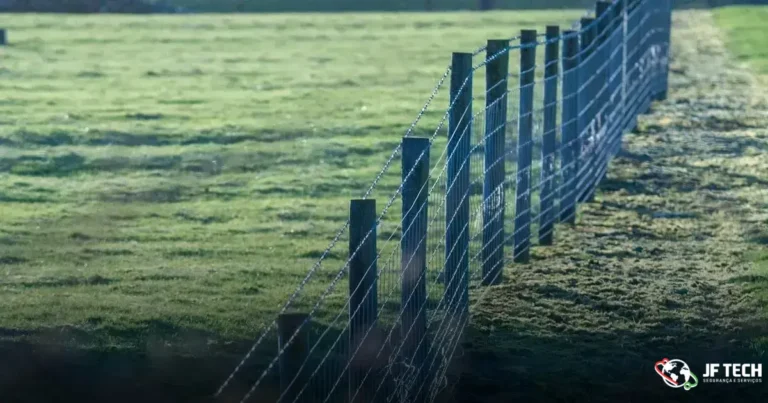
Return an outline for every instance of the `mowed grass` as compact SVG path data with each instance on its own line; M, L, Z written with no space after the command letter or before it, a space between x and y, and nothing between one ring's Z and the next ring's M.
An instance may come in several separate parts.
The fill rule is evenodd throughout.
M251 339L289 296L347 218L349 198L360 198L381 168L447 68L452 51L472 52L489 38L515 37L521 28L542 28L548 24L568 25L581 11L497 13L123 16L15 15L3 19L10 43L0 53L0 337L30 337L64 327L83 336L75 343L93 346L141 346L148 337L171 337L182 329L205 330L215 340ZM344 261L347 248L344 237L305 291L297 306L307 308L330 282ZM431 135L447 106L447 82L413 134ZM399 183L399 164L383 178L376 192L380 208ZM341 307L347 286L342 282L331 297L331 305ZM482 68L474 81L476 95L483 92ZM390 216L400 215L396 202Z
M728 7L717 9L714 14L716 22L725 35L727 46L732 55L742 62L746 63L764 84L768 85L768 50L766 50L766 40L768 36L768 6L753 6L751 7ZM768 316L768 250L764 248L763 250L752 254L756 267L754 275L744 277L739 279L748 285L749 289L757 295ZM756 243L764 245L768 244L768 229L753 233L753 238ZM763 341L768 347L768 338Z
M715 20L725 35L727 47L733 56L749 65L752 70L768 83L768 53L765 46L768 35L768 7L762 6L721 7L714 12Z

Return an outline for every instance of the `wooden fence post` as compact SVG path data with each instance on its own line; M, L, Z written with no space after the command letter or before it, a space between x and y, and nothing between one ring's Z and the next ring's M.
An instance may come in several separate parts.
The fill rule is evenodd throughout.
M627 85L626 99L628 105L631 103L627 110L627 129L634 132L637 127L637 119L638 115L645 112L644 106L645 101L639 98L642 94L638 91L642 88L641 77L638 64L642 52L639 48L641 44L640 40L643 35L643 30L640 25L644 17L642 4L637 0L626 0L626 30L625 43L627 55L625 60Z
M522 30L520 44L520 87L518 145L517 150L518 156L515 219L514 234L514 248L513 261L520 263L528 262L530 256L531 192L531 185L530 187L533 144L533 104L537 33L533 30Z
M667 99L668 86L669 66L671 47L671 26L672 22L671 18L672 14L672 7L671 0L661 0L662 8L662 13L663 19L660 19L659 26L662 30L661 40L663 44L662 48L664 53L661 56L666 63L662 67L660 83L660 90L656 98L657 100L662 101Z
M638 44L641 49L634 49L639 58L645 56L651 45L645 34L653 31L656 21L653 21L652 7L655 2L646 0L647 1L638 1L638 7L641 18L642 26L638 30L640 31L639 35L642 42ZM642 114L646 114L650 112L653 100L655 96L654 90L656 85L653 75L647 73L640 76L644 80L651 80L642 87L648 87L647 91L642 91L642 105L640 109ZM648 69L648 58L644 62L644 67Z
M349 249L350 260L349 269L349 294L350 298L349 313L350 322L349 333L350 351L349 380L349 402L369 402L374 394L362 382L371 367L370 352L379 346L371 346L372 327L376 324L377 316L377 265L376 228L377 224L376 203L374 199L352 200L350 204Z
M506 122L507 122L508 104L509 40L488 40L486 55L495 58L486 64L486 93L484 165L483 204L482 284L487 285L498 284L502 281L504 254L504 218L506 200L504 185L506 173L505 166Z
M626 66L625 62L626 56L625 38L626 20L626 11L625 4L626 0L617 0L616 6L614 10L614 29L616 32L612 48L617 49L621 49L615 58L614 70L620 71L616 80L614 91L617 93L617 119L616 127L618 139L612 152L614 156L620 151L623 139L624 128L624 124L626 117L626 101L625 97L626 81Z
M277 322L278 338L278 351L285 349L278 362L279 368L280 386L284 401L290 402L295 400L307 381L307 366L299 373L300 368L307 358L309 349L308 328L309 328L308 315L303 313L287 313L278 316ZM305 390L297 402L307 402L310 391ZM298 332L292 341L288 343L298 329Z
M575 224L576 206L576 200L577 174L579 170L578 149L579 145L578 136L579 96L578 98L579 80L578 72L580 65L579 40L577 31L567 30L563 32L564 46L562 57L563 73L562 108L562 129L561 162L562 182L560 186L560 221L571 224Z
M453 311L460 313L468 311L469 251L469 226L470 214L469 197L470 187L470 143L472 128L472 53L453 53L452 57L450 99L451 108L449 113L448 126L447 164L445 217L446 223L445 246L446 265L444 270L445 296L446 303L460 308Z
M609 115L608 107L609 107L610 71L610 56L611 48L608 41L609 29L611 25L611 16L607 14L611 6L611 2L599 0L596 4L596 32L593 41L593 54L597 83L595 93L596 97L595 112L591 125L594 135L591 146L592 152L591 159L595 170L591 177L586 180L586 188L585 202L593 202L597 186L603 177L604 166L607 162L608 154L602 151L610 140L606 134L606 120Z
M555 189L556 182L557 134L557 105L559 48L559 41L560 31L559 26L546 26L545 62L543 120L543 132L541 154L541 178L539 240L539 245L551 245L553 241L554 223L558 213L555 201L557 196Z
M587 194L585 184L589 183L587 176L593 167L593 153L594 139L589 137L590 127L596 113L596 105L598 101L595 97L596 93L595 89L598 79L595 75L594 41L597 28L593 18L581 18L580 45L579 93L578 141L577 158L579 162L579 170L576 181L577 193L577 202L585 202Z
M401 286L402 326L402 343L401 358L407 364L406 376L414 381L415 388L407 391L409 402L422 403L426 398L426 391L419 387L426 379L424 366L429 345L423 338L427 337L426 305L427 301L426 278L426 260L427 246L429 153L430 140L426 138L407 137L402 140L402 173L403 179L402 202L402 223L403 235L401 241L401 256L402 282Z

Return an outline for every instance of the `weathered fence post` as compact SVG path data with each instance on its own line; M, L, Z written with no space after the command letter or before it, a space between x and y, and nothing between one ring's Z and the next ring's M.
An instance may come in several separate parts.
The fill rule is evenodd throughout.
M300 368L307 358L309 349L309 342L308 335L309 331L308 315L303 313L286 313L278 316L277 322L278 340L278 351L285 349L278 362L282 401L291 402L295 400L307 381L306 368L299 373ZM302 402L308 402L309 391L305 391L297 401ZM292 341L288 344L293 334L297 334Z
M2 28L0 28L0 46L5 46L7 43L7 36L6 29Z
M603 148L608 148L610 139L606 135L606 120L608 115L609 97L609 82L610 54L611 48L606 45L611 23L610 15L607 14L611 6L610 2L599 0L596 4L596 32L592 42L593 49L592 56L596 75L591 79L596 80L595 103L595 111L591 125L593 132L593 138L591 142L591 157L594 173L585 181L586 187L586 194L584 198L585 202L593 202L597 187L603 176L604 166L607 162L607 153L603 153Z
M486 94L484 166L483 205L482 284L489 285L501 283L503 274L504 244L505 183L505 144L508 98L507 99L509 64L509 40L488 40L486 53L488 58L495 57L486 66Z
M638 1L638 6L642 27L638 27L641 43L639 40L638 47L635 51L638 55L639 61L643 60L643 74L640 75L643 81L648 81L642 86L648 88L638 95L642 94L642 106L640 110L642 114L646 114L650 112L653 100L655 96L654 90L656 85L655 81L656 77L648 71L650 63L647 57L647 53L650 48L649 38L646 35L654 29L654 24L652 12L653 1L646 0L644 1Z
M428 196L429 154L430 140L426 138L407 137L402 140L402 176L403 180L402 201L402 225L403 235L401 241L401 265L402 275L401 294L402 317L401 321L402 343L401 358L407 364L406 377L414 380L415 388L407 391L409 402L418 403L423 402L426 395L423 388L418 392L420 386L426 379L424 366L429 344L421 339L427 337L426 305L427 301L426 278L427 228L428 221L427 208Z
M628 79L629 79L627 72L628 58L628 49L627 44L628 40L627 36L628 30L628 0L619 0L621 5L620 13L621 13L621 68L621 112L620 129L622 133L627 129L629 114L627 109L628 105L627 94Z
M469 201L470 167L470 149L472 110L472 53L453 53L451 70L450 107L448 122L447 169L446 210L445 208L446 230L445 249L446 265L444 269L445 299L452 311L461 314L468 311L469 254L469 222L470 218Z
M350 260L349 267L349 294L350 298L349 313L349 349L350 353L349 378L349 402L370 402L373 394L362 384L366 374L370 368L373 358L371 352L379 347L371 344L372 328L375 324L377 317L377 251L376 242L377 236L376 229L377 223L375 198L363 200L350 200L349 251Z
M514 250L513 261L521 263L528 262L530 253L531 195L531 173L533 142L533 119L532 115L533 111L534 79L535 71L537 34L535 30L522 30L520 42L520 78L519 123L517 152L518 156L514 237Z
M562 144L560 149L561 153L561 166L562 178L560 188L560 221L572 224L575 222L576 210L576 201L577 173L579 169L578 151L578 131L579 99L578 95L579 83L578 73L580 64L579 47L579 40L577 31L567 30L563 32L564 47L562 55L563 77L561 130Z
M661 39L664 34L660 30L663 23L662 20L664 17L661 11L663 0L657 0L652 2L653 3L649 10L651 17L649 29L650 33L649 44L652 49L651 64L652 68L650 72L652 83L651 102L658 100L662 91L661 62L661 53L658 46L661 45Z
M638 17L641 11L636 0L625 0L625 14L626 18L625 23L625 38L624 43L626 56L625 57L625 77L626 81L625 88L625 99L628 106L625 117L627 130L634 132L637 126L637 116L641 111L640 109L638 88L640 83L637 64L639 53L639 44L638 37L641 36Z
M611 51L608 40L612 23L611 17L608 13L612 4L610 1L598 1L595 5L597 26L596 35L594 40L596 63L599 70L598 78L599 100L597 106L598 125L595 130L600 130L604 126L607 113L608 102L610 93L609 79L611 71L610 57Z
M595 86L597 80L596 73L593 41L596 35L596 25L593 18L581 18L580 43L580 54L581 60L579 70L579 101L578 138L577 142L579 146L576 157L579 161L579 170L576 181L577 193L577 202L585 202L587 194L585 184L589 182L587 177L593 168L594 162L593 146L594 139L589 136L591 124L595 116L597 100Z
M541 154L541 177L539 240L539 245L551 245L553 241L554 222L557 215L555 199L556 200L555 185L557 146L557 99L558 83L559 39L560 31L559 26L546 26L546 33L543 115L543 132Z
M662 14L663 18L659 21L659 26L662 30L661 38L663 43L663 53L661 56L665 63L662 67L660 82L660 90L656 98L657 100L662 101L667 99L670 55L671 49L671 25L672 21L671 17L672 9L671 0L661 0L662 8Z
M615 120L615 126L616 134L615 145L612 150L612 155L616 155L621 148L624 129L623 123L625 118L626 111L625 88L626 72L625 67L626 49L624 45L625 31L626 26L625 21L625 0L616 0L616 5L614 9L612 35L613 40L611 47L617 55L613 57L613 70L617 72L614 81L613 92L615 96L614 106L616 115ZM619 52L614 49L621 49Z

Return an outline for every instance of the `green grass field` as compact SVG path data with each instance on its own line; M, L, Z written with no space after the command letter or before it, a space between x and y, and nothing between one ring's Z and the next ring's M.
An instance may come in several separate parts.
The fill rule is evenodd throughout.
M489 39L515 36L519 29L569 23L580 15L578 11L554 12L329 15L71 16L19 15L6 21L11 46L2 49L0 77L0 267L0 328L13 335L48 328L72 327L89 335L84 344L96 346L132 346L165 329L202 328L223 340L251 338L289 295L347 218L348 199L362 196L450 63L451 51L472 51ZM447 106L447 84L418 128L418 135L430 135ZM335 253L308 289L306 301L325 287L342 262L343 254ZM379 197L389 196L399 182L399 168L381 182ZM481 94L484 80L480 74L475 80L475 92ZM400 216L396 205L391 216Z
M718 10L715 14L716 20L719 26L724 32L727 46L733 56L741 62L745 62L752 70L764 79L768 79L768 53L765 49L765 41L768 36L768 28L765 23L768 18L768 7L727 7Z
M208 394L236 363L265 320L270 320L347 218L349 199L362 196L449 65L451 51L473 51L490 38L514 37L521 28L565 27L584 13L576 11L491 13L119 16L15 15L5 20L10 45L0 49L0 337L12 355L17 342L58 343L110 354L121 348L133 352L121 366L146 353L155 366ZM760 39L766 37L765 8L728 8L716 11L685 11L675 16L670 98L640 120L637 132L626 135L623 153L614 161L595 202L582 206L576 227L559 227L554 247L534 249L531 264L507 267L506 280L473 309L472 325L458 355L464 396L489 394L465 401L513 401L517 397L561 396L563 401L587 401L598 390L625 402L631 385L638 401L666 401L668 391L649 368L663 354L680 354L695 363L765 356L768 295L768 224L766 104L752 76L768 74ZM345 257L345 237L309 285L298 306L305 308L333 278ZM429 136L447 106L447 84L414 133ZM110 358L98 355L91 361L64 358L90 380ZM186 342L198 357L197 366L161 361ZM384 177L376 193L380 208L399 182L399 165ZM327 305L339 308L347 291L343 281ZM483 69L473 80L477 105L482 105ZM213 345L233 354L219 361L207 348ZM739 59L732 65L722 44ZM605 374L598 366L622 369ZM400 216L396 202L389 217Z
M725 33L726 45L733 56L741 63L745 63L751 70L755 72L762 83L768 86L768 51L766 51L766 39L768 35L768 7L729 7L716 10L715 19L719 26ZM759 299L768 317L768 249L753 253L752 257L756 263L756 268L753 276L746 277L744 280ZM768 232L763 231L753 234L755 240L763 244L768 244ZM768 338L764 338L765 344L768 345Z

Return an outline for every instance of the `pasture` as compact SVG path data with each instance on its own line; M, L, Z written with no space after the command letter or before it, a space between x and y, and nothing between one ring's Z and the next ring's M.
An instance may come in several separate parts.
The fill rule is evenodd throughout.
M768 27L764 24L768 16L768 7L728 7L719 9L714 14L716 22L724 34L724 39L729 51L739 62L744 64L749 68L759 77L764 80L768 77L768 54L763 50L765 39L768 35Z
M739 64L753 71L761 84L768 85L768 53L764 52L766 38L768 38L768 27L765 23L768 19L768 7L729 7L717 10L715 20L725 35L725 42L730 52L736 59ZM754 274L743 279L752 294L758 299L764 311L768 314L768 250L764 247L750 255L755 262L755 270ZM750 235L753 241L759 244L768 245L768 231L765 225L761 230L753 231ZM766 343L765 337L762 343Z
M71 326L88 335L86 346L143 346L146 336L188 328L205 330L226 341L253 337L267 314L273 315L346 220L349 199L361 196L396 146L450 62L451 51L473 51L488 39L512 37L521 28L571 22L580 12L550 12L409 14L311 15L79 16L20 15L6 21L11 45L4 48L0 108L0 198L3 208L0 220L4 298L0 299L0 328L30 331ZM447 104L447 91L442 91L423 119L424 127L435 127ZM382 189L393 189L400 182L398 173L382 181ZM482 94L483 82L476 79L476 93ZM341 264L345 256L332 256L331 262Z
M88 359L104 368L117 367L143 354L158 356L172 386L190 395L210 393L234 366L265 320L270 319L319 257L347 218L349 199L360 197L384 164L449 64L451 51L473 51L488 39L513 37L521 29L556 24L566 27L583 14L583 10L476 13L323 14L128 16L15 15L2 21L9 32L9 45L0 50L0 337L5 341L90 350ZM669 100L654 105L626 141L593 202L583 205L575 226L558 230L554 247L534 249L531 264L508 266L504 283L493 288L473 310L472 324L455 368L461 400L491 402L546 396L567 400L648 401L671 397L650 368L660 354L681 354L695 364L724 359L765 357L768 193L766 111L768 102L758 86L768 74L759 38L766 38L765 8L729 8L713 11L683 11L675 14ZM434 127L444 113L448 91L441 91L419 127ZM707 396L720 399L761 389L724 389L714 385ZM381 180L384 195L399 184L398 172ZM326 259L332 275L346 256L335 254ZM310 302L326 284L311 283L306 290ZM483 94L484 79L477 78L474 93Z

